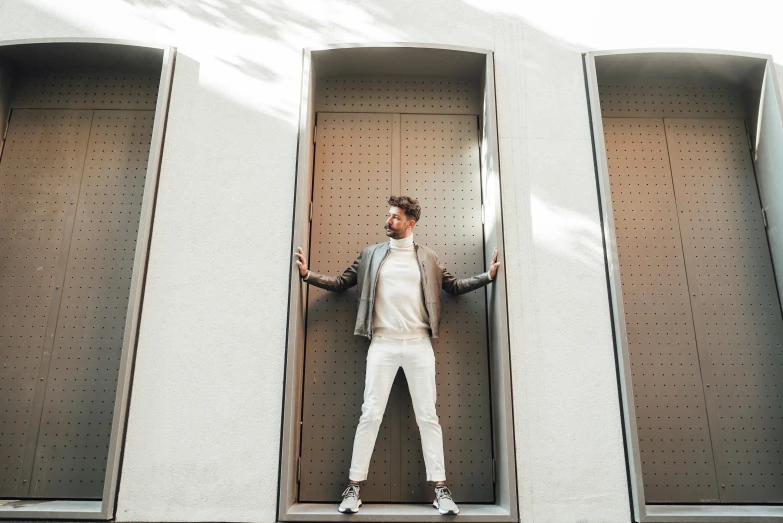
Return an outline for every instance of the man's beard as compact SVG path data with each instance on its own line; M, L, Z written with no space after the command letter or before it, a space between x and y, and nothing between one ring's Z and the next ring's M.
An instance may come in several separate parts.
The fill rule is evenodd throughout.
M385 226L384 228L387 233L389 233L388 236L394 239L400 239L402 233L396 231L390 228Z

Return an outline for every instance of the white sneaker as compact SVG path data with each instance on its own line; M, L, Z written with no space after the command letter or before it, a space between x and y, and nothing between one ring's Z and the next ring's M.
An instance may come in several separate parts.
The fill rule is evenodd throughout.
M362 503L359 497L360 486L356 484L349 484L348 486L342 494L343 499L338 509L342 513L358 513L360 507Z
M454 502L450 490L444 485L438 485L435 489L435 496L436 498L433 502L433 506L438 509L439 513L442 515L451 515L458 514L459 510L457 506Z

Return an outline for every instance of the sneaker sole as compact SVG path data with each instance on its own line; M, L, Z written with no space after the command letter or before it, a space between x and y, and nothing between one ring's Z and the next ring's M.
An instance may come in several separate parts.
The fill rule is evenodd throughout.
M459 508L455 511L442 511L438 505L437 502L433 502L433 507L437 509L441 515L454 515L459 514Z
M339 508L338 507L338 512L346 514L351 514L358 513L359 509L353 510L349 509L343 510ZM358 507L361 507L362 505L361 499L358 504Z

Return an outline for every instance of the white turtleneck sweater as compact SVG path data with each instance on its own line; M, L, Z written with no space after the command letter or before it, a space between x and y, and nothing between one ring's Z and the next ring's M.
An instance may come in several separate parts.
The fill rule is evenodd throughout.
M372 327L374 335L394 339L411 339L429 336L429 317L426 310L421 282L421 275L411 235L400 240L390 239L390 249L380 269L375 296Z

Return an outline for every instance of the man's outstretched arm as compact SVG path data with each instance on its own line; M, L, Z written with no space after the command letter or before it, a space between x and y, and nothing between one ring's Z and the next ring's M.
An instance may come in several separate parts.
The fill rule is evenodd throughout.
M337 292L341 292L356 285L358 265L361 258L361 253L349 268L345 270L342 275L335 277L328 276L316 273L308 270L307 263L302 248L299 246L294 254L299 270L300 277L309 284L328 290Z
M443 273L442 280L442 288L447 292L454 295L464 294L482 287L492 282L496 277L500 263L497 262L498 253L495 247L490 268L488 272L466 278L459 279L454 276L444 268L442 268Z

